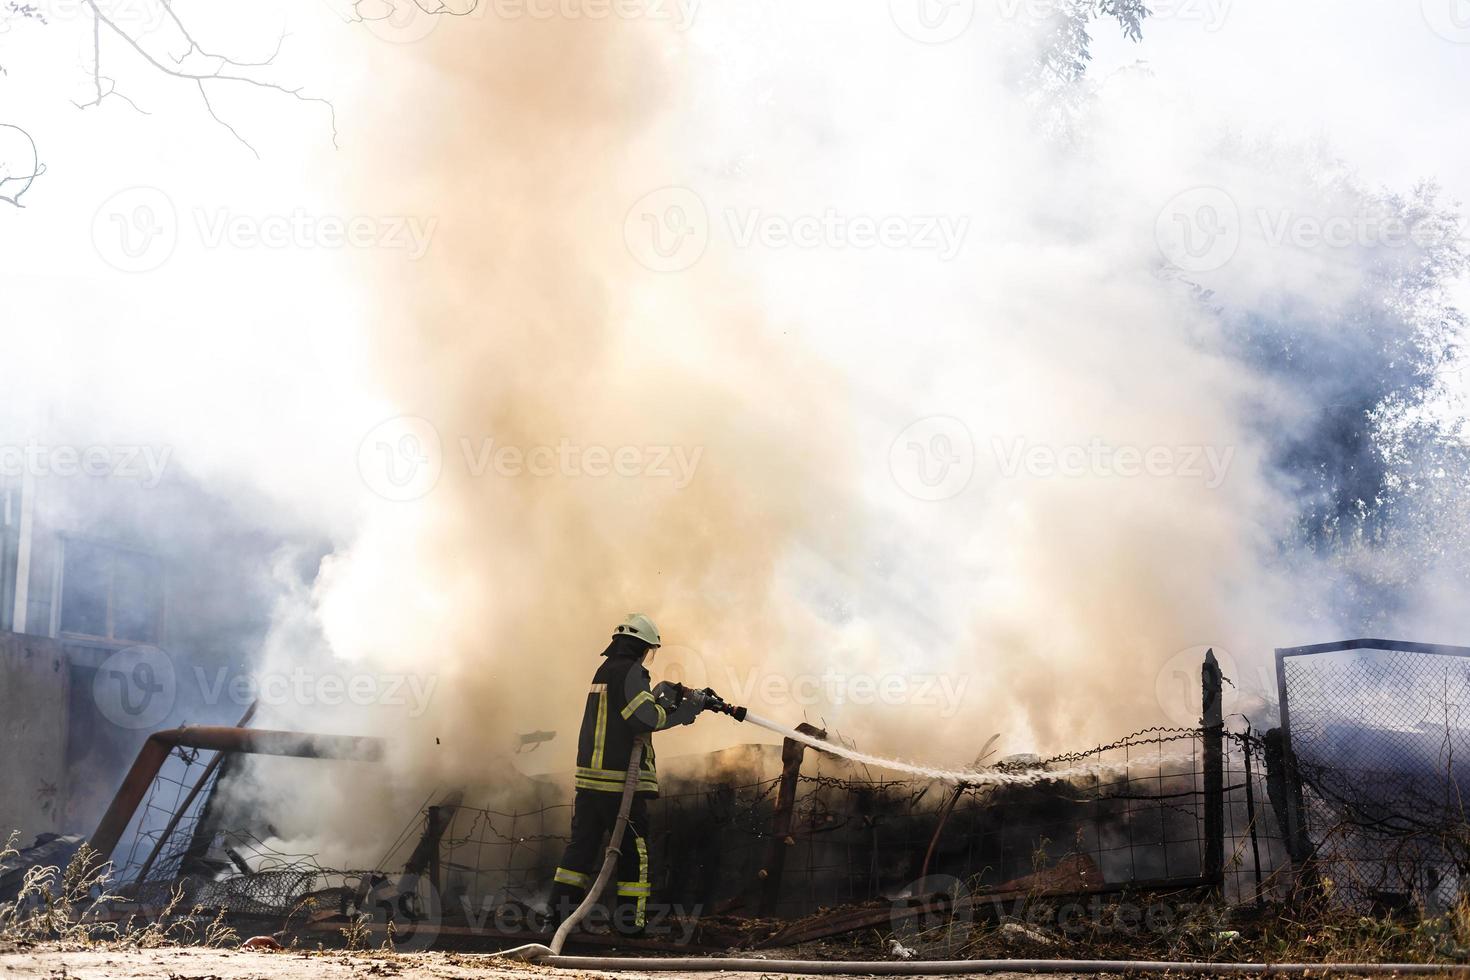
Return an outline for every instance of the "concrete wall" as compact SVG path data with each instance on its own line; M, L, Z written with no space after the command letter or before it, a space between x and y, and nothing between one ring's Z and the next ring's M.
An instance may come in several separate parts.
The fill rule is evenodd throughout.
M29 845L38 833L61 832L66 805L69 666L60 645L49 639L0 632L0 840L14 830L21 831L23 844Z

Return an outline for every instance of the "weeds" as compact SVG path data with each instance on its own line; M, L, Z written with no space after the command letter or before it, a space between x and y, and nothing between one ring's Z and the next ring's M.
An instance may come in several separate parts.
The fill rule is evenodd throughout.
M186 916L178 913L186 898L183 885L175 886L166 905L157 916L140 923L136 915L120 923L110 917L114 906L123 897L108 891L113 866L84 843L63 869L56 865L32 867L26 871L15 900L0 904L0 941L14 945L31 945L44 942L70 946L106 945L144 949L195 943L218 947L237 944L239 936L224 920L225 910L221 908L211 921L204 918L204 908L195 905ZM11 834L0 851L0 861L18 856L16 832Z
M1029 944L1028 956L1043 944L1048 957L1273 962L1441 963L1470 961L1470 898L1442 914L1368 915L1320 893L1278 904L1235 906L1182 893L1070 900L1032 895L1019 902L989 904L983 898L966 907L953 906L952 921L929 922L918 932L872 934L876 949L887 952L897 937L908 947L945 949L947 956L965 959L1016 956L1018 944Z
M84 943L99 939L116 937L116 925L99 921L108 904L118 897L105 891L111 869L110 863L99 861L97 853L83 844L64 871L56 865L33 867L27 870L15 900L0 905L0 938L12 942L55 940L70 943ZM17 855L14 845L16 835L12 834L0 855L0 859Z
M348 924L339 930L346 945L347 950L354 951L363 948L371 935L367 925L371 917L365 913L359 913L350 920Z

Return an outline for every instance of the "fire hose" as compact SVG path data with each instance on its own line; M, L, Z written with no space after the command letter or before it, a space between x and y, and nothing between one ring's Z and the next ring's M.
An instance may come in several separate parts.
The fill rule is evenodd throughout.
M639 736L634 740L617 816L600 873L577 908L559 926L549 944L526 944L495 955L560 968L583 970L666 972L733 972L876 976L955 975L1000 972L1037 973L1171 973L1209 975L1303 975L1314 972L1375 977L1387 973L1414 975L1470 974L1470 964L1378 963L1254 963L1166 961L989 959L983 960L896 961L767 959L756 957L653 957L565 956L560 953L572 931L594 907L614 873L636 792L646 736ZM743 707L730 705L711 690L693 691L676 685L679 698L694 695L703 702L703 710L726 714L740 721L750 720L777 731L793 731L752 715Z

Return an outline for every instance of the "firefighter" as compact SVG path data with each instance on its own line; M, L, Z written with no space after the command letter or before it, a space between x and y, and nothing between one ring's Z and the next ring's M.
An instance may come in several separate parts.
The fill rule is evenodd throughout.
M635 737L693 722L704 704L697 694L679 698L674 687L664 682L651 691L644 661L661 645L655 624L645 615L633 613L615 628L589 689L578 743L571 839L555 872L550 902L552 926L564 920L582 901L604 862L604 842L616 821ZM658 780L652 741L645 736L637 787L617 866L613 926L621 935L638 935L643 931L650 884L647 839L648 800L658 795Z

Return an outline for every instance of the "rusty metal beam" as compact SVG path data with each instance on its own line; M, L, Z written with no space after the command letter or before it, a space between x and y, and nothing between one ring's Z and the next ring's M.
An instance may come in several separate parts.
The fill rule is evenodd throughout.
M216 753L173 814L140 869L135 880L140 883L145 881L154 864L185 814L219 767L225 753ZM236 726L241 728L246 727L254 716L258 702L252 702Z
M147 739L89 842L99 864L108 860L173 748L184 747L226 752L235 752L305 758L327 758L363 761L380 761L383 753L383 741L372 737L326 735L217 726L186 726L154 733Z

